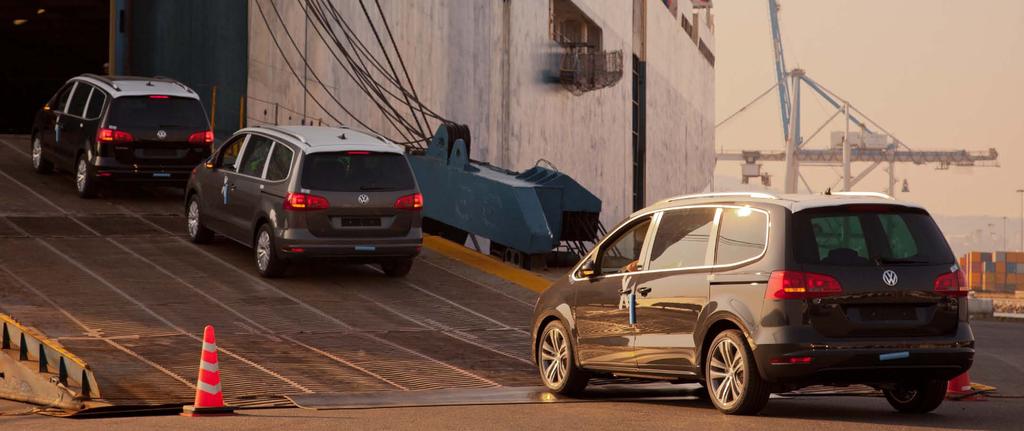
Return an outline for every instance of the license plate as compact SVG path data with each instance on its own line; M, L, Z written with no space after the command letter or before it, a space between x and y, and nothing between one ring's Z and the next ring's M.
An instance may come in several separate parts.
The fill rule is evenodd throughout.
M879 360L884 361L909 358L910 353L906 351L901 352L897 352L884 354L879 354Z
M375 251L376 247L374 246L355 246L355 250L358 251L365 251L370 252Z
M171 174L169 173L153 173L152 176L158 178L167 178L171 177Z

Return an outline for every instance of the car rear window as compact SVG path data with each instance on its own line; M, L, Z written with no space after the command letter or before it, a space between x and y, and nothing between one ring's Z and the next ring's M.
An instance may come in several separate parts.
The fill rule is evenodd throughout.
M793 234L795 241L795 257L799 263L810 264L841 265L943 264L952 263L954 259L947 243L933 219L924 211L906 207L884 206L843 206L801 211L793 214Z
M313 190L352 192L357 191L381 191L413 189L415 183L408 163L403 154L362 152L341 152L316 153L305 156L302 172L302 187Z
M107 124L122 128L155 129L184 129L200 131L210 129L201 104L198 100L187 98L155 96L132 96L113 99Z

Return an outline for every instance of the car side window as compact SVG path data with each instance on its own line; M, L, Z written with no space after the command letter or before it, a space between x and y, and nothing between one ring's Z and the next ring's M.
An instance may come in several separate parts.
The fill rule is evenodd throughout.
M664 212L660 221L651 250L651 261L648 269L652 270L684 268L704 266L707 253L707 249L717 208L685 208L676 210L669 210Z
M252 135L247 144L239 166L238 172L242 174L257 177L262 177L264 169L270 153L273 143L269 138L257 135Z
M72 82L67 84L63 87L61 89L53 99L53 104L50 106L51 110L59 112L64 112L66 107L72 91L77 83Z
M288 177L294 154L292 150L285 145L280 143L275 143L268 165L266 175L266 179L270 181L279 181Z
M93 88L92 93L88 100L84 117L88 119L96 119L101 115L106 99L106 94L101 90L97 88Z
M238 158L240 154L247 135L238 135L223 145L219 155L219 160L217 164L218 168L225 171L233 172L237 171Z
M639 269L641 253L651 221L649 217L624 231L609 242L601 250L598 259L598 265L601 275L605 275L637 271Z
M92 86L79 82L72 95L65 114L81 117L83 116L87 101L92 89Z
M761 255L767 246L768 216L763 212L744 207L745 208L723 208L723 212L721 217L716 257L716 265L729 265L753 259Z

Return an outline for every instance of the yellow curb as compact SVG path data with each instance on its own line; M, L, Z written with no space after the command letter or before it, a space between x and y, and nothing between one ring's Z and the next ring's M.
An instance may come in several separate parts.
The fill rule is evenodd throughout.
M423 242L424 246L441 254L535 292L543 292L553 283L549 280L524 269L509 265L494 258L480 253L455 243L433 235L424 235Z

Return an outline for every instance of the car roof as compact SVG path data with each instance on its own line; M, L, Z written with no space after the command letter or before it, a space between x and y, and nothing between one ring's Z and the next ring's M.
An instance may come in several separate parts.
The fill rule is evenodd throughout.
M837 192L829 194L773 194L765 192L723 192L721 193L711 193L684 195L665 199L633 214L633 216L646 212L691 205L712 204L743 204L758 203L778 206L786 208L793 212L798 212L806 209L855 204L895 205L925 210L920 205L910 202L897 200L890 196L881 193L863 192Z
M241 130L237 133L250 132L257 132L267 134L294 143L303 153L310 153L344 151L368 151L386 153L404 154L405 148L395 144L383 137L373 134L346 127L304 126L272 126L267 125L250 127Z
M199 99L198 95L191 89L178 81L169 78L159 77L115 76L104 76L89 74L73 77L71 81L83 81L103 89L114 98L131 96L162 95L195 99Z

